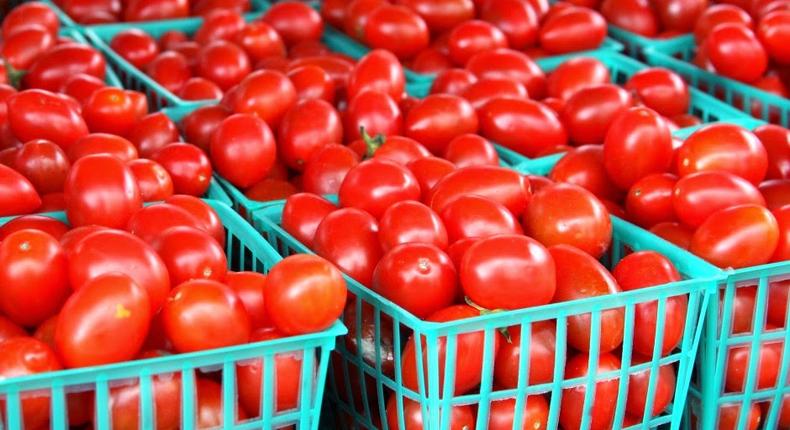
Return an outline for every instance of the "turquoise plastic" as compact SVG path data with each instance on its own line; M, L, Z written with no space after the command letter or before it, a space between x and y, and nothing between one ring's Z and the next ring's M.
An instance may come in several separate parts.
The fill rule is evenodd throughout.
M517 401L515 422L520 422L527 394L550 393L548 428L557 428L563 389L573 386L586 386L585 411L592 407L593 389L596 381L618 378L620 393L626 392L629 373L649 370L655 376L660 365L673 365L678 373L673 404L657 416L639 416L640 424L628 428L679 427L691 373L709 297L720 272L703 261L620 219L612 218L614 232L612 250L602 259L605 265L612 267L630 250L656 250L672 260L686 279L679 282L619 294L511 311L497 312L474 318L441 323L423 321L370 289L347 277L349 289L355 296L356 318L344 323L351 327L360 327L362 306L372 308L375 338L373 350L367 350L367 362L360 350L350 349L347 343L339 343L333 358L333 369L330 375L328 396L331 404L326 406L339 420L328 428L346 428L389 429L385 407L390 395L395 396L400 428L404 428L403 402L409 399L420 402L425 428L440 430L449 429L450 405L473 404L478 407L476 428L486 428L491 401L514 397ZM564 380L565 353L558 353L553 367L554 381L532 386L527 381L528 372L526 354L522 355L517 389L500 390L493 386L493 346L499 330L514 326L521 326L521 351L529 350L531 326L538 321L556 320L556 351L566 351L567 319L573 315L591 314L592 326L590 368L598 367L601 312L624 307L625 325L621 370ZM664 357L660 357L660 346L644 363L636 365L632 363L632 344L636 305L658 301L657 347L663 337L664 310L668 299L679 296L689 297L684 336L677 349ZM441 365L437 344L446 341L446 363L455 363L459 335L482 331L484 352L479 393L454 396L452 392L455 366L448 365L442 379L439 372ZM310 251L280 227L283 201L256 210L252 217L253 226L283 255ZM418 367L418 390L407 389L403 384L402 347L412 337L427 339L425 344L415 347L417 356L426 355L426 368ZM383 370L381 339L383 331L392 328L395 366L391 375ZM613 428L623 428L626 396L620 395L617 402ZM350 388L353 384L369 395L354 401ZM651 377L647 398L652 399L656 386L656 377ZM590 429L589 414L585 414L581 429ZM361 334L352 329L350 335L361 345ZM652 400L648 400L647 410L652 411Z
M221 371L223 428L232 429L274 428L296 423L298 429L317 429L330 353L334 347L336 338L348 332L339 320L322 332L205 351L99 366L59 371L0 380L0 393L3 397L5 419L3 428L11 430L24 429L20 399L34 396L49 395L51 400L51 430L65 430L69 428L65 396L75 392L94 391L96 396L95 430L107 430L112 428L109 400L110 390L114 387L138 383L140 387L140 429L155 429L155 412L153 378L180 373L182 393L180 411L182 428L194 428L196 421L196 399L195 394L196 372ZM227 232L226 251L232 269L266 272L282 258L257 233L253 228L227 206L216 201L206 200L217 212ZM242 421L236 421L236 368L254 360L263 360L262 391L262 415ZM303 358L298 408L286 411L275 411L275 398L274 357L279 354L301 354ZM44 214L66 222L65 214L60 212ZM13 218L2 218L1 225Z
M683 76L691 85L723 100L728 104L737 107L746 113L767 121L780 124L786 127L790 125L790 99L766 92L747 84L706 71L690 63L693 58L695 50L695 42L692 34L673 40L668 43L645 49L644 54L649 64L669 68Z
M662 46L682 36L664 39L646 37L609 23L608 27L608 36L620 42L624 45L624 51L629 57L638 58L642 58L642 51L648 47L657 47Z
M747 116L737 109L724 103L705 93L694 88L689 88L690 96L689 113L698 117L705 123L713 122L721 120L743 118ZM599 51L579 56L592 57L598 59L609 68L612 82L619 84L623 84L634 74L647 67L645 64L616 52L607 52ZM545 58L537 61L539 65L545 72L550 73L562 64L566 59ZM503 159L512 165L517 165L531 159L514 151L510 151ZM545 156L544 164L551 163L551 160L557 160L562 157L555 155Z

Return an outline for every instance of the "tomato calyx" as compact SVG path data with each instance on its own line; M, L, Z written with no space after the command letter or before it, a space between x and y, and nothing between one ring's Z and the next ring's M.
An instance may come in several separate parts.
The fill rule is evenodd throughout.
M16 89L21 89L21 82L23 78L28 72L25 70L19 70L14 67L7 61L5 61L4 64L6 72L9 85Z
M386 142L386 138L383 134L379 133L374 137L371 137L366 131L364 126L360 126L360 135L365 143L366 149L366 158L372 158L377 150Z
M467 296L464 296L465 303L476 310L482 315L496 314L497 313L505 312L505 309L488 309L481 306L477 304ZM510 335L507 327L501 327L497 329L502 335L509 344L512 343L512 339Z

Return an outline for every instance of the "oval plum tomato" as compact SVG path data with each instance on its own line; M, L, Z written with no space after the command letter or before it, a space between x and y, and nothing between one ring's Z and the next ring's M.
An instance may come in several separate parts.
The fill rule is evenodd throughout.
M32 25L16 30L12 35L5 39L2 48L2 53L7 65L12 67L17 70L27 70L35 60L55 44L55 39L48 29L40 25Z
M236 186L247 187L252 185L264 178L273 165L276 155L276 148L274 138L269 128L264 121L250 114L236 114L224 119L213 134L210 145L210 154L214 167L220 175Z
M631 104L631 98L628 92L618 86L610 84L600 84L580 89L567 99L561 114L560 118L569 136L570 141L578 145L603 143L608 130L615 119L629 108Z
M78 226L94 224L115 228L123 228L134 212L142 206L142 202L136 180L130 169L125 165L123 161L113 156L100 154L84 157L75 162L70 171L64 187L64 192L66 196L66 214L72 226Z
M693 31L696 24L708 6L707 0L695 0L691 1L685 0L658 0L652 4L654 9L657 14L662 27L665 31L664 33L672 31L682 33L688 33Z
M462 333L457 336L456 343L454 393L459 395L469 391L480 383L483 364L485 334L483 330ZM422 356L420 360L417 355L415 338L411 337L408 341L401 355L402 359L401 367L403 384L408 388L414 390L418 389L419 372L417 368L417 361L421 361L423 368L423 375L427 375L427 348L425 338L420 339L422 346ZM439 311L428 317L426 321L437 322L444 322L476 317L480 315L480 311L466 305L453 305ZM440 392L444 389L447 337L439 337L435 345L439 361L439 380ZM500 344L498 332L494 335L492 357L495 357Z
M228 110L221 106L217 105L208 105L197 108L188 115L184 117L181 123L186 140L207 152L209 151L211 136L220 123L231 114ZM149 150L144 149L147 145L139 144L134 138L134 134L129 138L137 145L142 156L148 156L163 146L167 144L178 140L178 130L174 129L176 139L164 139L164 132L162 139L152 139L152 143ZM166 117L163 113L159 113L149 115L148 117L159 114ZM142 118L141 123L147 120Z
M270 178L266 178L261 181L248 188L243 194L248 198L257 201L270 201L287 199L285 198L300 191L297 185L286 180Z
M220 40L216 40L202 47L198 55L197 69L196 71L198 75L215 83L224 91L241 82L252 70L249 59L244 51L236 45L230 42Z
M180 352L189 352L224 347L248 342L250 335L250 321L243 304L231 288L216 281L201 279L186 281L172 290L162 310L162 319L164 330L176 350Z
M724 171L704 171L690 174L678 180L675 186L672 199L675 213L680 221L693 228L699 227L710 215L722 209L742 204L753 204L765 206L765 201L759 190L743 178Z
M653 410L646 415L653 417L659 415L663 412L672 400L676 387L676 377L674 367L668 363L659 367L653 395ZM650 369L630 374L628 394L626 405L626 412L632 416L639 417L644 417L648 396L651 374ZM650 361L649 357L635 355L631 364L640 364Z
M567 144L567 133L553 111L541 103L526 99L504 98L495 98L484 105L479 111L481 134L490 139L512 150L531 157L547 148ZM532 136L524 140L523 136Z
M566 245L557 245L549 248L549 252L555 263L557 280L557 286L554 301L561 302L619 293L621 290L613 276L596 260L588 254L572 246ZM598 348L602 352L609 352L620 346L623 340L624 308L604 310L600 312L600 335ZM595 346L590 344L591 336L591 313L569 316L568 321L568 343L577 350L584 352L588 352Z
M41 205L37 211L43 212L60 211L60 212L65 211L66 204L65 201L65 195L61 192L51 193L41 196Z
M342 29L346 13L346 6L348 2L345 0L328 0L321 3L320 14L325 21L336 28Z
M344 179L349 170L350 170L359 163L359 156L352 150L345 146L334 144L328 144L315 150L305 165L302 177L302 187L304 191L317 194L337 194Z
M149 157L155 152L166 145L180 140L178 129L171 119L163 112L156 112L147 115L139 119L127 135L128 140L132 142L142 157ZM185 119L185 129L187 119ZM187 134L188 138L192 136Z
M701 15L694 28L694 33L695 39L698 45L703 45L711 31L716 27L723 24L730 23L743 24L751 28L752 24L752 20L748 13L739 7L729 4L714 4L709 6Z
M191 38L201 45L205 45L214 40L225 40L232 41L245 25L244 19L239 12L227 9L219 9L210 11L203 15L203 20L200 26Z
M524 84L531 98L538 99L543 98L546 92L546 76L539 66L524 53L511 49L501 48L494 50L481 52L470 58L466 65L466 69L470 71L479 79L487 78L498 79L509 79Z
M388 160L404 166L416 159L431 156L431 153L420 143L413 139L401 136L396 136L384 137L380 135L372 138L364 131L363 138L367 151L369 157L372 153L373 159L380 160Z
M59 353L66 367L83 367L131 360L137 355L146 337L152 313L150 301L145 290L128 276L121 273L107 273L89 280L69 297L58 317L55 332L55 341Z
M628 189L641 178L653 173L662 173L668 170L672 163L673 155L672 138L667 124L655 111L641 107L631 108L617 116L612 123L606 135L604 142L604 166L612 181L621 188ZM629 166L627 170L622 167Z
M758 189L765 199L768 209L773 210L781 207L790 204L790 180L782 180L768 180L761 183Z
M457 137L450 141L444 152L444 158L456 165L459 168L471 166L481 166L486 165L499 166L499 157L493 144L487 140L475 134L464 134Z
M403 6L391 5L385 3L368 14L364 27L364 40L371 48L388 50L402 60L411 58L429 46L429 29L424 20L409 8Z
M477 20L469 20L454 27L449 35L448 44L449 56L455 64L462 67L465 66L469 59L477 53L500 48L507 48L508 44L505 34L499 29L490 23L485 21Z
M223 407L223 386L211 379L199 379L196 381L197 403L197 427L202 429L207 428L221 427L225 418ZM235 414L237 420L242 421L247 419L246 411L239 405L237 405Z
M126 230L149 244L153 243L160 235L170 228L180 226L188 226L202 229L203 225L199 220L185 209L168 203L147 206L135 212L126 226Z
M313 248L316 253L338 266L342 271L364 285L370 285L375 267L383 254L377 234L379 229L375 218L365 211L354 208L343 208L326 215L318 226L315 235Z
M554 320L531 323L529 350L524 352L529 353L529 384L539 384L551 382L553 378L553 372L556 350L556 324ZM504 388L517 388L519 378L519 364L522 351L521 346L521 339L522 333L520 324L506 328L510 337L510 342L503 343L497 354L494 371L494 376L497 386Z
M88 127L79 112L67 97L60 96L43 90L26 90L15 94L6 99L8 120L11 130L16 138L23 142L39 139L44 139L55 143L65 150L80 137L88 134Z
M157 252L167 268L170 278L171 285L178 285L186 281L196 279L203 279L219 281L223 281L227 272L227 260L222 247L207 233L191 226L178 226L166 230L153 240L151 246Z
M612 235L612 228L608 211L596 197L583 188L569 184L555 184L544 187L534 195L523 217L523 222L525 233L539 241L546 246L551 246L561 244L572 245L596 258L600 257L609 247Z
M70 167L70 163L63 150L58 145L46 140L37 139L26 143L20 148L16 156L15 169L29 180L40 195L62 191Z
M155 58L159 51L156 41L150 35L139 29L132 28L120 32L115 35L110 42L110 46L115 52L134 66L138 68L142 68Z
M0 317L0 343L12 338L21 337L29 337L28 333L22 328L17 325L10 320L4 317ZM46 321L39 326L44 326L48 322L54 320L51 318ZM50 346L53 346L38 337L38 336L33 336L38 339L43 341ZM38 332L39 328L35 331Z
M228 271L225 277L225 284L232 289L242 302L247 313L250 319L251 326L253 330L264 327L268 324L268 320L264 305L264 292L267 282L267 276L261 273L244 271L245 272L234 272Z
M170 175L164 167L158 163L154 161L146 159L138 159L127 162L127 165L135 177L140 193L141 198L143 202L147 202L163 200L173 195L173 183Z
M637 99L647 107L654 110L664 116L671 117L684 114L688 112L690 100L689 90L681 76L670 70L657 67L644 69L631 76L624 86L627 90L636 94Z
M659 173L646 176L635 183L628 192L625 203L625 209L630 221L643 227L648 228L659 223L674 221L676 217L676 210L673 204L675 200L674 194L678 180L674 175L666 173Z
M0 226L0 242L11 234L20 230L31 229L46 233L58 240L69 231L69 227L64 223L56 219L41 215L26 215L17 217Z
M145 69L146 73L155 81L167 90L173 93L177 93L183 85L192 75L187 58L181 53L174 51L166 51L161 53L148 64Z
M4 378L10 378L62 370L62 366L55 351L43 342L29 337L17 337L0 343L0 375ZM47 394L34 396L22 396L20 418L24 423L26 428L46 428L49 422L50 414L50 398ZM7 406L4 399L0 404L3 408Z
M442 212L449 203L463 195L473 194L488 198L503 205L516 216L520 216L526 208L531 196L528 182L519 174L511 170L496 166L474 166L456 170L447 175L432 188L428 201L432 209L438 213Z
M23 79L25 85L29 88L36 88L49 91L58 91L71 76L81 73L85 73L104 80L106 71L106 62L103 55L96 49L84 44L71 43L57 45L40 55L32 64Z
M753 130L753 132L760 140L765 148L768 158L768 166L766 179L790 179L790 130L780 126L771 124L766 124Z
M788 307L788 294L790 291L790 283L787 281L777 281L769 284L769 295L768 310L767 314L768 322L780 327L784 328L786 323L786 318Z
M589 410L590 418L588 422L591 430L602 430L610 428L615 414L615 409L619 392L619 379L616 377L596 382L591 409ZM583 384L563 390L559 421L563 428L580 428L585 410L585 401L587 386ZM609 353L604 353L600 355L597 369L589 369L589 358L587 354L582 353L571 357L566 364L564 377L570 379L584 376L587 377L591 371L597 375L618 370L621 366L620 359Z
M2 24L2 36L5 38L12 36L14 32L32 25L41 25L46 28L53 36L57 34L60 26L58 17L51 7L44 3L36 1L18 5L8 12L3 19Z
M750 28L741 24L722 24L713 28L705 41L705 48L709 58L718 73L724 76L745 82L754 82L764 74L768 65L768 57L765 49L758 38Z
M538 41L539 20L538 11L533 8L530 3L526 1L508 0L490 0L485 2L479 12L479 16L483 20L491 23L502 31L507 38L509 46L514 49L522 49L533 45Z
M180 207L185 210L202 223L205 231L211 234L220 245L224 246L225 242L225 229L216 211L208 204L204 201L196 197L187 195L175 195L166 199L165 203Z
M290 46L302 41L309 40L319 40L323 32L323 23L319 13L306 4L293 1L278 3L271 7L260 20L270 25L280 34L287 45Z
M530 429L535 429L546 428L549 418L549 405L545 398L541 395L530 395L524 401L524 410L521 416L523 428ZM516 412L515 410L517 402L515 399L506 399L491 402L490 409L488 427L489 430L506 430L514 428Z
M288 64L286 68L286 72L305 66L310 65L316 66L322 68L330 77L336 89L340 90L345 87L347 80L351 73L355 63L347 57L335 54L331 55L322 55L293 59Z
M395 430L422 430L428 427L424 423L421 404L404 396L403 401L402 417L399 411L400 409L397 404L397 396L392 395L387 403L387 420L389 428ZM468 405L452 406L449 417L448 429L453 430L473 429L475 425L475 417L472 408ZM405 424L405 428L400 427L400 419L403 418Z
M399 0L398 3L410 8L420 15L425 21L432 32L437 34L452 29L458 25L474 18L475 10L473 0Z
M759 184L765 177L767 170L768 160L765 148L754 134L736 125L722 123L707 125L688 136L683 144L677 152L676 161L676 170L681 177L694 172L713 170L720 170L727 171L742 177L755 185Z
M284 230L293 236L299 241L309 247L313 247L313 241L317 229L319 225L326 216L338 208L322 197L309 193L298 193L288 197L283 208L282 219L281 223Z
M699 227L693 235L689 250L715 265L724 268L730 267L735 268L748 267L765 263L769 261L778 243L779 230L776 220L770 212L762 206L751 204L746 204L720 210L710 215Z
M69 294L68 269L66 256L57 240L46 232L35 230L23 230L9 234L0 245L0 281L4 287L0 295L0 308L6 316L16 323L25 326L35 326L57 313Z
M739 429L740 417L742 409L742 403L723 404L718 411L718 430L734 430ZM746 425L745 430L757 430L760 425L762 418L759 403L754 403L749 406L748 416L746 419Z
M610 83L610 76L609 69L599 60L595 58L580 56L582 57L573 58L560 64L547 78L547 94L551 97L555 97L563 100L567 100L577 91L585 87Z
M222 90L213 82L204 78L198 77L188 79L179 90L178 94L182 99L191 101L196 100L219 99L223 96Z
M680 223L674 222L663 222L655 225L650 228L650 232L675 245L683 249L687 249L689 248L694 231L690 228Z
M430 94L445 94L460 95L472 84L478 80L470 71L463 69L450 69L437 74L430 89Z
M363 128L372 136L379 134L386 136L402 134L403 126L403 118L396 102L384 92L369 90L362 92L350 100L345 115L345 138L348 143L361 138L360 129Z
M777 382L782 359L782 344L779 342L765 342L760 344L758 350L759 358L751 359L751 345L738 345L729 347L726 367L725 382L726 389L731 392L743 392L747 377L751 363L757 363L757 380L754 381L755 389L763 389L776 387Z
M350 36L358 40L364 40L364 29L370 14L380 6L387 3L383 0L353 0L348 2L345 11L343 26L344 31Z
M461 97L443 94L441 95L430 95L419 102L408 112L405 121L405 131L407 136L421 143L430 151L435 154L442 154L450 141L457 136L468 133L475 133L478 128L478 120L474 110L470 103Z
M378 236L383 250L386 252L399 245L411 243L419 243L432 245L442 250L446 249L448 244L448 234L442 221L436 213L424 204L414 201L401 201L390 206L381 217Z
M145 21L169 19L182 18L186 18L189 14L189 2L185 0L170 0L166 1L158 0L130 0L125 6L123 16L123 21Z
M30 213L38 209L41 205L42 201L32 184L23 176L14 170L4 165L0 165L0 216L6 216Z
M775 251L770 261L777 262L790 260L790 227L790 206L783 206L783 207L773 210L772 213L777 221L779 228L779 242Z
M641 251L629 255L622 259L613 270L612 274L623 291L628 291L680 281L681 277L674 265L665 256L653 251ZM683 295L676 295L666 299L664 312L665 318L663 324L663 339L661 349L662 356L667 354L677 347L683 336L687 307L687 297ZM658 301L653 302L637 304L635 310L634 331L639 334L634 337L633 346L635 352L652 358L658 318L657 312Z
M387 252L376 266L371 287L375 291L419 318L423 319L453 303L458 291L456 271L449 257L436 246L425 243L407 243L393 247Z
M286 49L283 41L279 33L270 25L262 21L254 21L248 23L234 36L233 41L242 48L247 54L252 62L255 63L267 57L285 57L286 53Z
M102 154L111 155L125 162L139 158L137 150L131 142L124 138L114 134L102 133L92 133L82 137L69 147L67 151L68 157L72 163L83 157L90 155Z
M596 49L602 44L606 36L606 20L597 12L588 8L572 7L552 15L543 22L539 34L540 46L550 54L554 55L580 51Z
M333 143L343 143L343 133L340 115L332 105L322 100L306 100L298 103L285 115L278 129L277 149L279 158L289 167L298 171L302 171L308 161L318 148Z
M777 10L766 15L760 20L757 32L760 41L770 57L774 61L781 64L790 64L790 55L783 43L790 37L790 11L786 10Z
M169 428L178 428L180 421L180 415L178 409L181 399L181 376L179 372L170 374L157 374L151 379L153 403L155 412L156 427L160 429ZM109 388L109 407L112 418L113 425L123 429L140 428L140 384L136 383ZM93 405L93 392L88 392L91 409ZM88 411L88 420L92 419L93 411ZM72 419L72 414L69 410L69 418Z
M381 217L386 209L394 203L407 200L418 200L420 196L420 188L414 175L405 167L388 160L373 160L365 161L349 170L339 190L339 199L341 206L358 208L366 211L377 219Z
M555 279L554 264L547 250L538 242L528 237L517 235L499 235L479 240L468 249L464 255L459 270L459 275L464 293L476 304L488 309L518 309L546 304L551 301L555 291ZM519 279L527 274L532 281L529 289L522 288Z
M659 25L658 18L652 9L651 4L648 0L604 0L601 5L600 10L602 14L608 22L626 30L648 38L655 37L659 31Z
M392 53L381 49L377 49L370 52L360 59L355 66L348 80L347 87L347 94L349 99L353 98L358 94L365 90L374 90L386 93L395 100L400 99L403 94L405 83L405 79L403 69L398 60Z
M605 170L603 163L603 147L599 145L583 145L567 152L555 165L549 175L551 181L576 185L584 188L600 198L619 202L622 198L623 192L612 183Z
M161 165L171 177L174 192L178 194L186 194L196 196L204 195L210 184L212 174L211 163L205 153L198 147L185 143L170 143L151 155L151 159Z
M279 72L270 70L258 70L246 76L241 82L231 103L232 110L237 113L247 113L254 114L264 121L271 127L276 129L283 117L296 102L296 91L293 85L285 75Z
M440 214L447 231L450 244L466 238L481 238L504 234L523 234L520 224L510 211L499 203L487 198L475 195L462 195L448 203Z
M313 65L304 65L288 71L287 76L294 86L298 100L321 99L334 104L336 93L335 85L330 75L320 67Z
M407 165L407 168L413 173L419 184L421 191L421 200L426 204L430 202L430 194L432 189L439 181L452 172L456 170L454 164L444 159L436 157L426 157L414 160Z

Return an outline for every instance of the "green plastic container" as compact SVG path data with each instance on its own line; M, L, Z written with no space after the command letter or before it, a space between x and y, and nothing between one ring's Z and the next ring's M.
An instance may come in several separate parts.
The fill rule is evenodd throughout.
M375 346L363 359L362 352L348 347L348 342L338 344L329 381L329 409L340 419L340 423L330 423L330 428L388 428L385 406L390 396L394 396L399 420L403 419L403 402L408 399L420 402L425 429L449 429L450 405L474 404L478 407L476 428L486 428L491 400L516 398L516 422L520 422L526 394L550 393L548 428L557 428L563 389L574 386L594 387L596 381L619 378L619 392L626 392L629 373L650 369L651 375L656 375L659 365L673 365L678 373L673 404L658 416L639 417L640 424L631 428L679 427L699 338L711 291L720 272L701 260L620 219L612 218L614 230L613 247L602 261L610 268L629 250L656 250L672 260L686 279L680 282L620 294L504 312L497 312L478 317L444 323L423 321L356 281L348 279L349 290L355 295L355 318L344 322L350 327L361 327L362 306L370 307L375 328L370 329L375 335ZM499 330L520 325L522 351L529 350L529 333L534 322L556 320L556 351L566 351L567 317L591 313L592 328L591 344L596 346L600 338L601 312L617 308L625 308L625 327L621 370L580 378L564 379L565 353L557 354L553 369L554 381L538 385L528 385L527 355L522 355L517 389L498 390L493 385L493 346ZM667 299L678 296L688 296L688 309L684 335L678 348L666 357L660 357L660 348L642 364L634 365L632 361L632 346L635 305L658 301L658 324L657 343L663 338L663 312ZM443 379L439 372L442 363L436 346L440 342L446 342L446 363L455 363L458 337L466 333L484 332L484 350L480 388L478 394L456 395L452 393L455 366L448 365ZM277 202L253 212L253 226L283 255L311 251L283 230L280 224L284 202ZM417 368L418 390L404 387L401 360L403 344L412 336L425 339L426 368ZM392 373L385 372L382 359L385 355L380 341L385 330L393 333L394 363ZM620 395L617 402L613 428L622 429L626 396ZM354 400L350 388L353 384L369 395ZM595 368L599 359L598 348L594 346L589 365ZM593 390L588 388L585 400L585 412L592 406ZM653 399L657 377L650 380L648 399ZM588 413L580 428L588 429L591 424ZM360 334L352 329L349 336L356 336L357 344L361 344ZM417 355L423 355L423 347L417 346Z
M689 62L693 59L696 45L692 34L671 41L665 44L645 49L644 54L649 64L669 68L683 76L691 85L723 100L728 104L737 107L748 114L770 122L780 124L786 127L790 126L790 99L786 98L760 90L750 85L703 70Z
M744 118L745 114L705 93L694 88L689 88L690 98L689 113L698 116L705 123L713 122L721 120ZM615 52L598 52L580 55L581 56L597 58L609 68L611 77L613 83L623 84L633 75L648 66L636 60ZM563 63L565 59L548 58L537 60L540 67L547 73L552 72ZM514 151L508 151L504 159L512 165L517 165L529 159L525 156ZM543 164L548 164L559 159L561 155L554 154L544 158Z
M607 27L609 37L618 41L624 45L624 53L630 57L637 58L643 58L642 52L645 48L662 46L682 36L680 36L664 39L646 37L610 23Z
M181 402L180 411L182 428L194 428L196 421L195 377L198 371L222 371L221 377L223 405L235 405L223 408L223 421L226 429L276 428L294 424L300 429L317 429L330 353L335 345L336 337L344 335L347 330L339 321L323 332L211 350L115 364L59 371L0 380L0 393L4 401L4 429L17 430L24 428L20 399L45 395L51 398L51 430L64 430L69 428L66 404L66 394L94 390L96 397L95 429L104 430L112 428L109 404L110 390L115 387L138 383L140 387L140 421L142 430L154 428L153 377L181 374ZM266 272L282 258L257 233L253 228L227 206L219 202L206 200L217 212L227 232L226 250L232 269ZM236 366L248 364L253 360L263 360L262 397L262 416L236 422ZM275 398L274 357L278 354L301 354L303 358L298 408L291 410L275 412ZM44 214L66 222L65 213L60 212ZM0 224L4 224L14 218L2 218Z

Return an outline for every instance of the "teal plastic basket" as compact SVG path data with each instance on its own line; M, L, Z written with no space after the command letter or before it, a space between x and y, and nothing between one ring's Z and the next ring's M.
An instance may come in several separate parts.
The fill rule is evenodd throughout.
M642 52L645 48L662 46L682 36L673 37L668 39L646 37L615 25L609 24L607 27L609 36L614 39L620 42L624 45L624 51L629 57L638 58L643 58Z
M95 429L105 430L112 429L109 401L111 388L140 383L140 424L143 429L153 429L155 412L153 378L181 373L181 428L196 428L196 403L195 388L197 372L221 371L223 428L230 429L277 428L294 424L300 429L317 429L330 354L335 345L336 337L346 334L346 328L338 321L322 332L205 351L99 366L58 371L0 380L0 394L4 402L4 428L11 430L23 429L21 402L22 397L50 396L50 428L54 430L69 429L66 396L71 393L95 391ZM232 269L266 272L282 258L261 238L253 228L227 206L219 202L206 200L217 212L227 232L226 251ZM253 360L262 360L262 413L257 417L237 422L236 407L236 366L246 364ZM286 411L275 411L275 398L274 357L279 354L301 354L303 358L300 380L299 407ZM44 214L65 222L65 214L60 212ZM12 217L0 219L0 225L10 221Z
M399 420L403 420L404 401L409 399L420 403L425 428L448 430L451 405L477 404L477 428L486 428L491 401L516 398L516 422L520 422L526 396L542 393L550 394L548 428L557 428L563 388L586 386L582 429L588 429L595 382L619 378L619 393L626 393L629 374L650 369L651 374L647 398L653 399L659 366L672 365L677 373L677 383L672 404L658 416L640 416L640 423L629 428L679 427L706 309L719 272L707 263L620 219L612 218L614 234L611 250L603 259L604 264L612 268L628 251L655 250L671 259L686 279L675 283L624 293L512 311L498 312L478 317L444 323L423 321L370 289L347 277L349 289L354 295L355 321L346 321L350 326L361 327L362 306L372 307L375 338L375 351L368 351L368 357L375 357L375 362L366 361L361 351L350 349L340 342L333 357L333 369L330 373L328 394L331 404L327 408L341 419L329 428L388 428L385 406L389 395L395 396ZM591 346L599 343L602 311L624 307L625 325L621 370L565 380L563 375L566 358L567 319L573 315L591 314ZM504 390L493 387L493 349L498 330L514 326L521 327L521 351L529 350L531 328L535 322L556 320L556 350L563 352L556 355L553 369L554 381L532 386L527 381L528 372L526 355L522 354L517 388ZM663 338L663 311L669 298L688 296L688 307L683 338L677 349L665 357L660 357L660 347L646 362L636 365L631 361L635 305L654 301L658 303L657 343ZM475 332L484 334L484 352L479 393L455 396L452 392L458 336ZM280 224L284 203L280 201L253 212L253 226L283 255L312 252L282 229ZM426 339L425 352L417 342L416 355L426 357L425 368L417 367L419 389L415 391L404 386L401 364L402 346L411 337ZM393 337L394 374L386 374L382 367L381 335L390 329ZM626 395L619 395L617 402L613 428L621 429L625 413ZM446 371L442 379L439 372L441 366L437 343L446 340ZM596 369L599 358L598 348L593 346L589 366ZM351 386L357 386L367 395L355 400ZM652 400L647 401L646 410L652 411ZM362 342L357 330L357 345Z
M705 123L731 119L737 119L747 117L743 112L695 88L689 88L690 96L689 113L698 117ZM579 55L579 57L590 57L598 59L609 68L612 83L623 84L634 74L647 67L645 64L616 52L606 52L601 51ZM547 73L552 72L563 63L566 59L547 58L538 60L539 66ZM518 165L531 159L525 156L509 149L505 154L505 160L512 165ZM563 156L559 153L531 160L541 160L543 165L552 165Z
M760 90L750 85L706 71L690 63L693 58L696 46L692 35L671 40L664 44L645 49L644 54L649 64L669 68L683 76L691 85L723 100L730 105L738 107L749 116L758 113L757 117L766 121L780 124L786 127L790 126L790 100L786 98ZM752 107L754 103L759 103L760 108L755 112Z

